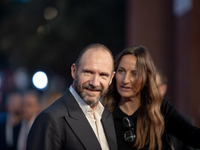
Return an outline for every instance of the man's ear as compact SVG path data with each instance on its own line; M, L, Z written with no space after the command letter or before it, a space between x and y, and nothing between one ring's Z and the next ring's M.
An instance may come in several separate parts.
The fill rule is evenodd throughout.
M115 75L115 71L113 71L110 81L109 86L112 82L113 78Z
M71 66L71 75L74 80L76 75L77 69L77 68L74 62Z

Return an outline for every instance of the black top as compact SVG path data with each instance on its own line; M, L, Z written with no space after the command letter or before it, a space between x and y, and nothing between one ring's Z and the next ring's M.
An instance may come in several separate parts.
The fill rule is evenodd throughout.
M163 114L165 122L165 132L162 138L163 144L163 150L164 150L168 149L166 145L166 135L169 134L173 135L184 143L196 148L200 148L200 128L195 127L178 112L175 108L169 101L165 100L164 99L161 106L161 110ZM114 121L117 138L118 146L118 150L135 150L137 149L133 147L133 143L126 142L124 139L124 133L128 130L124 125L122 121L125 116L128 116L123 112L122 112L120 108L117 106L113 112ZM132 117L135 122L134 125L135 126L137 125L136 120L138 110L132 115L128 117ZM137 127L133 127L134 129Z

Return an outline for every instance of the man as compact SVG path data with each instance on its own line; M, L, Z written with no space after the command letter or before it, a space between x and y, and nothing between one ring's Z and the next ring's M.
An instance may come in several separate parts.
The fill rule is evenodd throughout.
M100 102L102 98L107 91L108 87L111 83L114 75L113 62L113 58L111 53L108 48L101 44L91 44L82 51L77 60L75 64L72 64L71 69L71 74L74 80L73 83L63 96L54 103L40 114L36 119L31 129L28 137L27 146L27 150L96 150L117 150L116 138L112 116L108 110L104 108Z
M165 135L166 140L169 148L171 150L195 150L195 149L187 145L175 137L168 133L168 134ZM156 82L158 86L160 94L164 99L167 92L168 85L167 80L167 78L159 69L156 74ZM188 120L189 121L190 121L189 117Z
M9 93L6 99L6 112L0 115L0 149L3 150L16 150L17 148L17 141L21 124L21 111L22 105L21 107L22 98L21 94L17 92L13 92Z
M35 91L31 90L24 93L26 94L23 95L22 106L22 121L18 138L17 145L17 150L25 150L26 148L26 146L27 136L30 129L36 116L38 115L41 110L40 102L40 98L38 93Z
M165 76L164 75L161 71L157 71L156 76L156 82L158 86L159 90L160 93L162 97L165 97L165 95L167 92L168 85L167 84L167 77Z

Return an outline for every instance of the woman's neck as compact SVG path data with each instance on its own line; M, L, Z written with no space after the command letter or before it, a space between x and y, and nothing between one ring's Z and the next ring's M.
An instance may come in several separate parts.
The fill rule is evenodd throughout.
M119 107L123 112L129 116L133 114L135 114L133 113L137 111L137 110L140 106L140 100L139 98L135 98L131 99L121 98L120 102L119 103Z

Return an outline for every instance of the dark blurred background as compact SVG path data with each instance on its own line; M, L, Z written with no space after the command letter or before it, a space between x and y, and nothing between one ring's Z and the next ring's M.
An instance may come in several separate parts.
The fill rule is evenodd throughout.
M169 0L165 1L157 0L146 1L142 0L0 0L0 101L1 111L4 111L4 99L9 92L15 90L23 90L30 87L34 88L31 80L32 76L37 70L43 70L48 74L49 84L45 90L39 92L46 92L52 89L62 93L71 83L72 80L70 72L70 66L75 60L80 51L89 44L97 42L103 43L112 50L114 56L126 47L136 44L141 44L146 46L150 51L157 67L168 77L168 91L166 96L177 108L181 113L192 120L195 124L200 126L200 0Z

